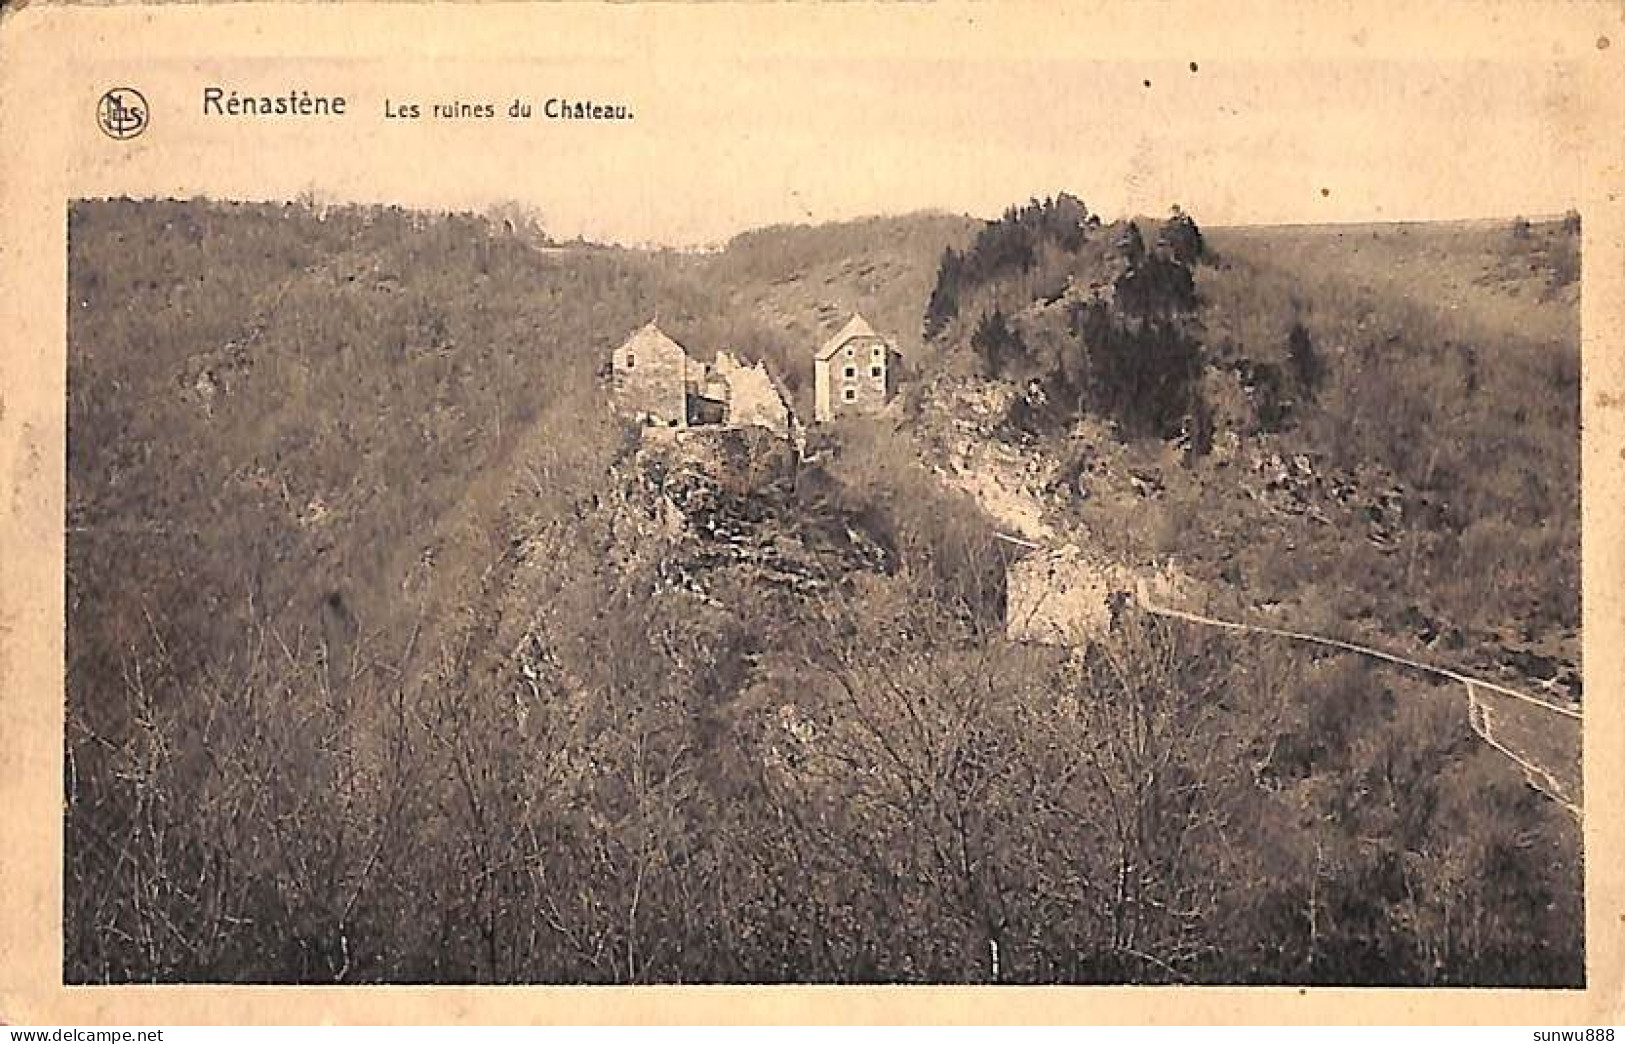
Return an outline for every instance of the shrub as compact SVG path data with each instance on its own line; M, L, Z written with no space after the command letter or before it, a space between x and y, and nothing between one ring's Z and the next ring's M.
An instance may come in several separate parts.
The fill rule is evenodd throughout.
M1116 421L1127 438L1168 437L1176 433L1191 408L1203 364L1201 346L1181 322L1159 319L1120 321L1108 306L1095 302L1077 306L1073 313L1073 329L1081 345L1087 348L1090 375L1089 400L1092 408Z
M1193 266L1205 256L1205 243L1199 228L1192 218L1176 205L1172 209L1172 213L1159 229L1158 244L1180 263L1188 267Z
M1287 357L1297 395L1305 402L1312 402L1318 393L1323 375L1323 362L1318 354L1308 330L1301 321L1295 320L1288 336Z
M992 313L983 315L972 337L971 344L976 351L987 376L997 378L1004 376L1027 356L1027 347L1019 334L1011 328L1003 312L996 308Z

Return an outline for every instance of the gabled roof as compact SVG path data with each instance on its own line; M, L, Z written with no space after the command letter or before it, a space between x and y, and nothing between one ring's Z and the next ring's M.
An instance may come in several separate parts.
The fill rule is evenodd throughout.
M646 353L652 351L668 353L673 350L687 356L686 350L677 342L661 331L655 322L651 321L631 335L622 346L623 351L629 349L639 353Z
M826 360L832 356L849 341L858 337L880 337L860 314L856 314L816 353L815 359Z

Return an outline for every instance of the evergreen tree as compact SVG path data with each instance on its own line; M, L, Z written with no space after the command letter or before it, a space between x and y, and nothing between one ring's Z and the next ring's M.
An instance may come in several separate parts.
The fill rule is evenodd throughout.
M1001 309L996 308L993 312L983 316L972 338L972 345L982 363L987 376L997 378L1005 375L1013 366L1024 358L1027 352L1026 346L1019 333L1012 329Z
M1215 435L1215 423L1212 406L1199 386L1192 394L1191 410L1186 429L1189 439L1185 460L1187 464L1193 463L1196 458L1206 456L1212 452Z
M1309 333L1301 321L1295 320L1288 336L1288 359L1298 396L1305 402L1313 401L1317 395L1323 375L1323 366Z
M950 246L944 252L939 268L935 285L929 298L924 318L924 333L927 339L938 336L958 314L960 285L964 268L964 257Z
M1168 220L1164 222L1159 231L1158 242L1175 259L1187 267L1196 264L1205 254L1205 243L1200 230L1195 221L1179 207L1175 205Z
M1073 332L1089 359L1087 399L1094 410L1115 420L1125 438L1166 437L1176 434L1191 410L1203 364L1201 345L1183 323L1177 320L1154 318L1124 322L1107 304L1096 302L1080 306L1073 312Z
M1143 238L1136 223L1128 222L1123 232L1119 236L1115 246L1131 266L1137 265L1145 258L1146 250Z

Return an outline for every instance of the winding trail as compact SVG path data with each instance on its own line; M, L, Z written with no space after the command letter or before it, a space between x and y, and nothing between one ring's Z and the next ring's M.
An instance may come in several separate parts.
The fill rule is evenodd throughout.
M1136 603L1150 615L1241 633L1251 633L1305 643L1372 658L1463 685L1466 694L1469 725L1478 738L1519 767L1530 785L1560 805L1583 826L1581 751L1583 740L1583 712L1576 707L1563 705L1490 681L1363 644L1305 632L1214 617L1161 605L1150 597L1148 585L1141 580L1134 593ZM1046 551L1045 545L996 531L996 538L1031 550ZM1560 748L1550 754L1551 765L1542 765L1533 747L1555 745ZM1566 729L1574 732L1571 741L1555 734ZM1555 764L1571 763L1573 771L1567 774ZM1517 738L1522 724L1524 737Z
M1141 592L1137 592L1138 601L1145 610L1154 615L1233 630L1264 634L1328 646L1376 658L1460 682L1471 689L1475 687L1492 691L1576 720L1582 720L1582 712L1484 680L1471 677L1452 670L1414 660L1371 647L1328 637L1264 626L1228 621L1155 605Z
M1576 785L1566 784L1554 770L1541 766L1511 747L1498 731L1499 725L1507 720L1492 708L1485 694L1490 693L1519 702L1540 712L1559 715L1576 723L1583 733L1583 715L1580 710L1527 694L1490 681L1472 677L1451 669L1429 664L1365 645L1308 633L1217 618L1158 605L1151 601L1143 587L1136 592L1136 600L1145 611L1153 615L1226 630L1266 635L1338 649L1444 678L1463 685L1467 696L1469 725L1481 739L1519 767L1531 785L1555 801L1583 825L1583 809Z

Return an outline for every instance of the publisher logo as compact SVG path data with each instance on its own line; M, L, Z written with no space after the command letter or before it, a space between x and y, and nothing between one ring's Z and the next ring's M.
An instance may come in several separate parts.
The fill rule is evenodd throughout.
M146 129L148 122L148 107L145 97L137 90L125 87L112 89L101 96L97 110L97 124L108 137L120 140L127 140L138 136Z

